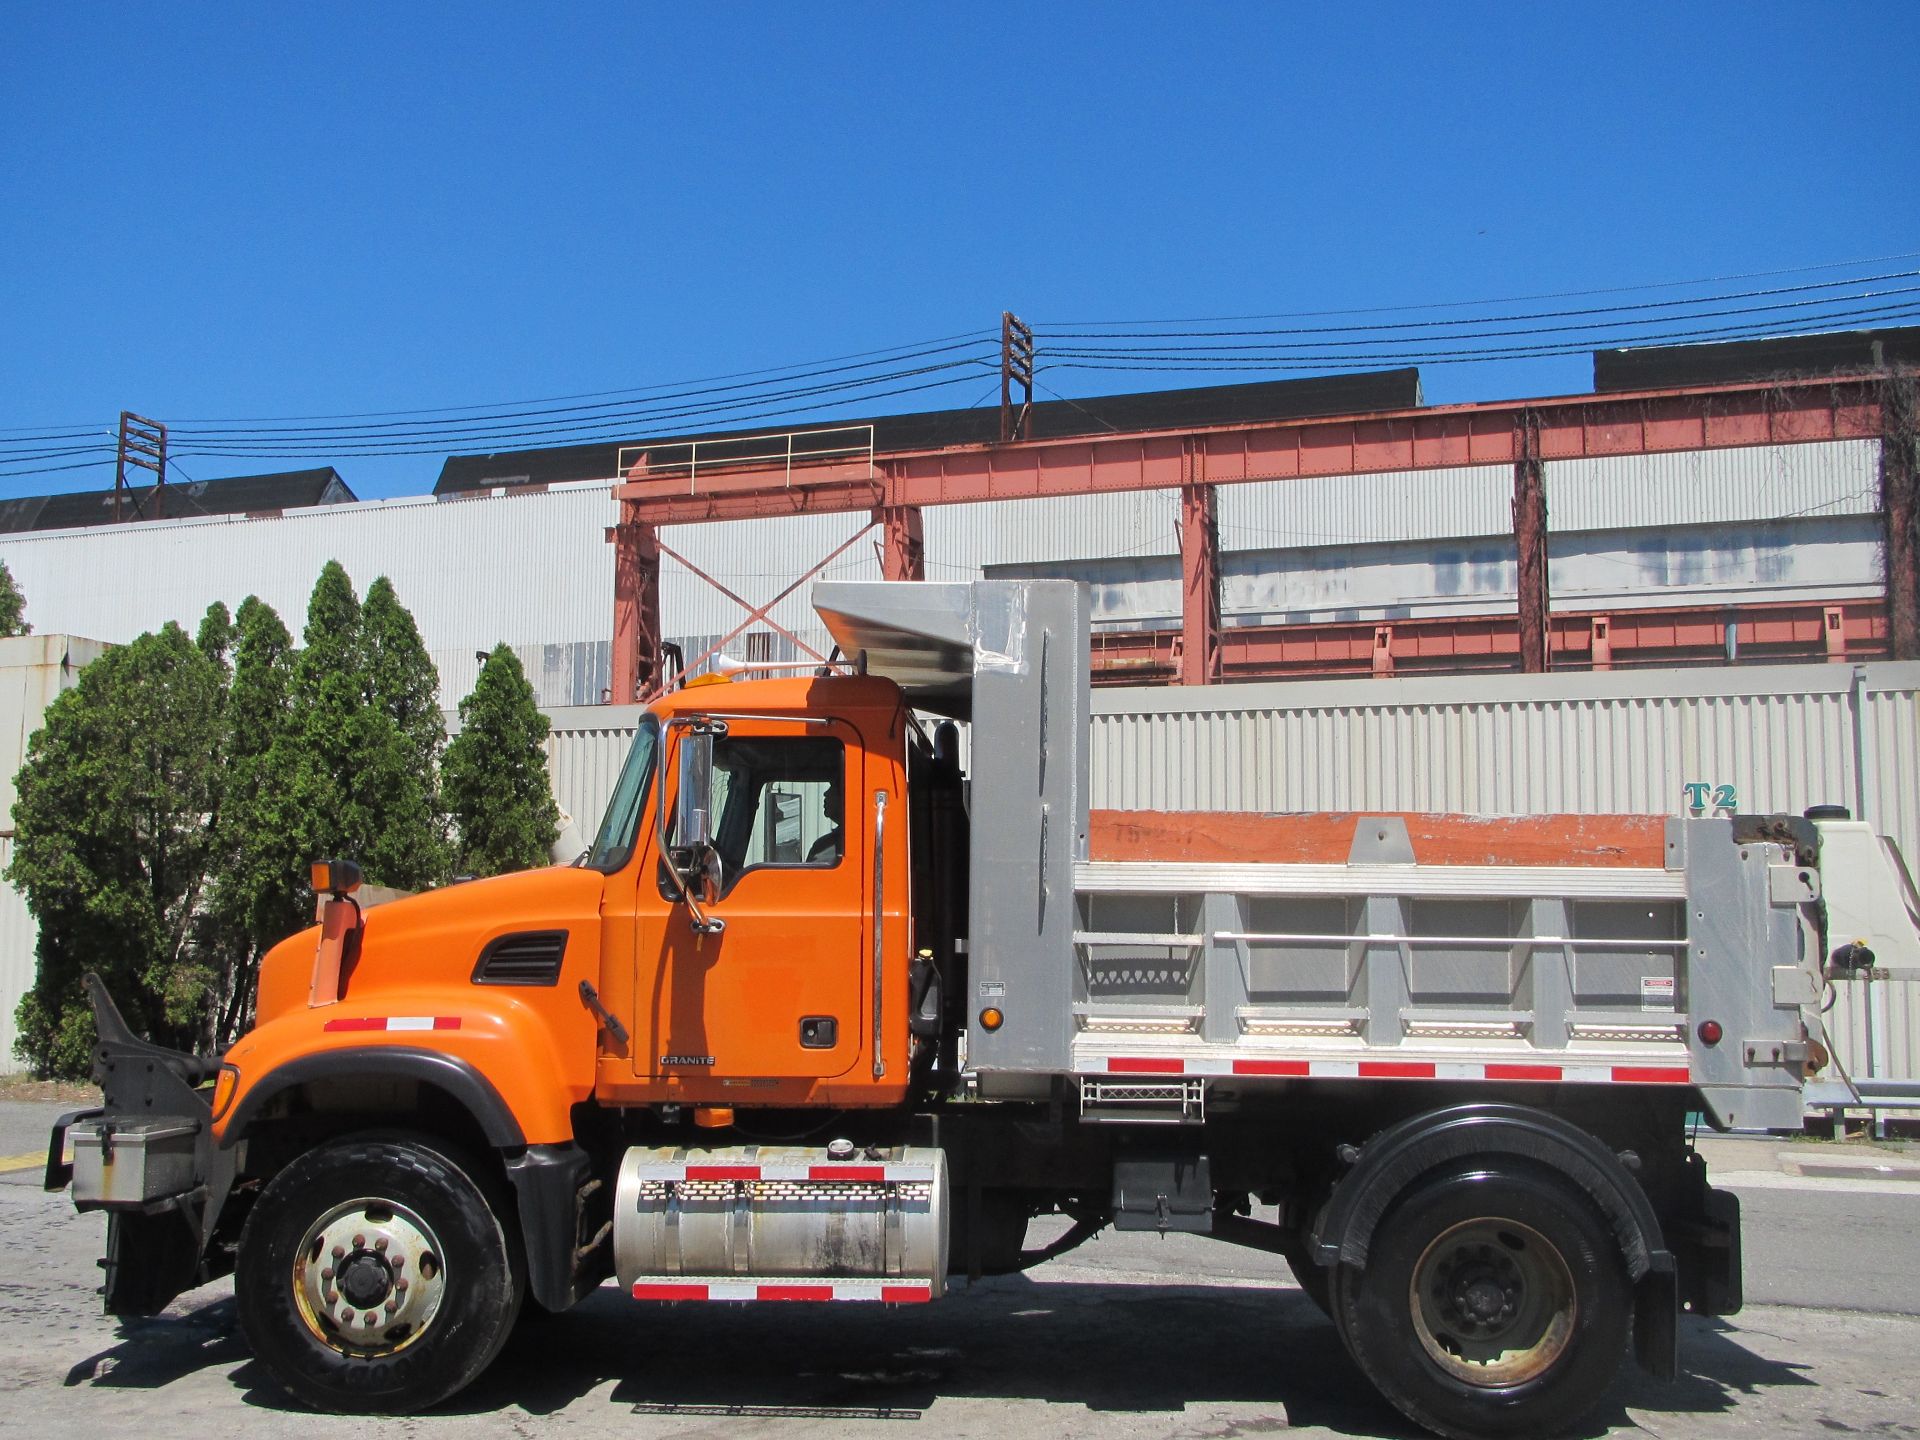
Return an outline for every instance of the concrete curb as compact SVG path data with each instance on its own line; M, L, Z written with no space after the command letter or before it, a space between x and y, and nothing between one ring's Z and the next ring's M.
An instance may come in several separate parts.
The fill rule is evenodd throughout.
M1783 1154L1779 1159L1780 1169L1786 1173L1809 1178L1904 1181L1920 1184L1920 1164L1882 1156L1827 1156L1802 1158Z

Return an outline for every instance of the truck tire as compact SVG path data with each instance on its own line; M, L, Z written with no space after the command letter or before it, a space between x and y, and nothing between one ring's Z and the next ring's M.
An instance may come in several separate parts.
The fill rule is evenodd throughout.
M442 1143L423 1136L353 1136L309 1150L274 1177L255 1204L242 1233L234 1283L239 1322L255 1353L289 1392L314 1408L338 1412L404 1414L430 1406L464 1388L492 1361L512 1330L525 1288L513 1228L502 1220L504 1207L476 1177L479 1168Z
M1453 1164L1413 1182L1381 1219L1364 1270L1343 1264L1334 1271L1332 1302L1335 1321L1353 1359L1389 1402L1418 1424L1454 1440L1557 1436L1585 1416L1620 1370L1630 1332L1631 1290L1616 1239L1589 1200L1543 1167L1501 1157Z

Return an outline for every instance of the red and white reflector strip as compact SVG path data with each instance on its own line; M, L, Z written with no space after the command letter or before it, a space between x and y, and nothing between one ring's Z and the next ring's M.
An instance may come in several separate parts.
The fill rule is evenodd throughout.
M1409 1060L1277 1059L1218 1057L1110 1057L1094 1062L1096 1074L1138 1076L1437 1080L1624 1084L1691 1084L1693 1079L1687 1066L1574 1063L1416 1061Z
M824 1302L843 1301L906 1304L931 1302L933 1295L931 1282L899 1279L841 1279L817 1281L795 1279L763 1281L710 1278L661 1278L638 1279L632 1286L633 1299L656 1301L763 1301Z
M354 1032L417 1032L457 1030L461 1028L461 1018L457 1016L373 1016L369 1017L341 1017L326 1021L322 1030L331 1033Z
M845 1184L860 1183L889 1184L932 1184L936 1178L935 1166L920 1164L841 1162L819 1163L709 1163L645 1162L637 1170L637 1178L647 1182L702 1182L723 1181Z

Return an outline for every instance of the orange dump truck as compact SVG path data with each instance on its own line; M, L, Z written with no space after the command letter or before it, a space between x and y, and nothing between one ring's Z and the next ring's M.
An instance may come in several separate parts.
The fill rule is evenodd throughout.
M114 1313L151 1314L184 1289L231 1271L246 1338L290 1392L325 1410L408 1412L449 1397L488 1366L524 1308L560 1311L607 1282L648 1303L798 1301L917 1305L972 1277L1021 1269L1110 1227L1196 1233L1285 1255L1368 1379L1409 1416L1444 1435L1545 1435L1579 1419L1631 1351L1657 1374L1674 1373L1680 1311L1726 1314L1740 1305L1738 1209L1688 1145L1688 1116L1736 1128L1798 1128L1803 1075L1822 1058L1816 1011L1839 883L1822 850L1852 844L1849 882L1892 855L1844 818L1124 815L1088 810L1088 600L1068 581L820 585L814 601L850 663L829 673L688 683L645 713L594 843L578 862L361 907L350 863L316 867L323 923L276 946L261 969L256 1028L221 1057L188 1057L143 1044L95 986L104 1109L68 1117L53 1138L48 1181L108 1216L105 1293ZM1070 1222L1051 1245L1027 1248L1029 1221L1052 1214ZM1912 944L1912 926L1897 915L1877 944Z

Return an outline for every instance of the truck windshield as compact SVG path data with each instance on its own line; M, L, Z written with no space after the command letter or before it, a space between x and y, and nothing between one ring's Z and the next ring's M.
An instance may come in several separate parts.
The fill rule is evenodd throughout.
M633 853L638 824L653 777L659 727L652 716L645 716L642 721L615 787L596 838L583 863L588 867L610 873L625 865Z

